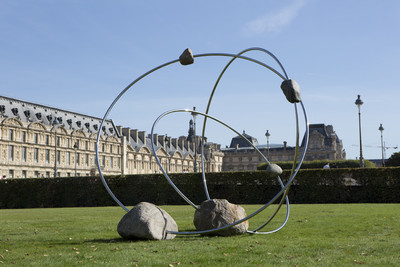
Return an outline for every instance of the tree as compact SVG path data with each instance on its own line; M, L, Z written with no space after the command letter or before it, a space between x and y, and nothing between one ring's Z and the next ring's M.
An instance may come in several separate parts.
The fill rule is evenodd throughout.
M385 163L386 166L400 166L400 152L395 152L397 153L393 153L390 157Z

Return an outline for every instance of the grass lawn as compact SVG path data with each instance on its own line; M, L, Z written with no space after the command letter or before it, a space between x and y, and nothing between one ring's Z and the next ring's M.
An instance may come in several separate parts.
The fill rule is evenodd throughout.
M206 266L269 266L273 265L286 266L354 266L358 265L373 266L400 266L400 204L327 204L325 205L292 205L289 223L279 232L267 235L245 235L229 237L178 236L174 240L157 241L127 241L120 238L116 230L119 221L126 212L120 207L37 209L0 210L0 266L73 266L77 265L136 266L185 266L189 265ZM194 230L193 221L194 209L189 206L162 206L176 221L181 231ZM251 230L266 220L271 211L267 210L249 221ZM273 226L279 226L285 215L283 211L267 228L274 229ZM243 205L248 214L259 207L255 205Z

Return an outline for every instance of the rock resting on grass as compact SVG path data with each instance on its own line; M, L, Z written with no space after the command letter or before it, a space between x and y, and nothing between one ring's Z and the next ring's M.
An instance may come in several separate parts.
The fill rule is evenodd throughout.
M145 202L141 202L124 215L120 221L117 228L118 233L125 239L135 239L158 240L172 239L175 238L175 234L169 234L168 231L178 231L178 226L172 217L164 210L151 203Z
M227 225L244 218L247 216L245 211L243 207L230 203L224 199L213 199L202 202L199 209L195 211L194 220L194 225L198 231L208 230L221 227ZM206 235L214 235L229 236L242 234L247 232L249 224L247 220L229 228L218 231L209 233Z

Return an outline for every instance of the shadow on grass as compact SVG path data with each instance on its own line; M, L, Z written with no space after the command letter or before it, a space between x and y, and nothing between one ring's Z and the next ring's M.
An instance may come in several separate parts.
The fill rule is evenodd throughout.
M82 243L128 243L149 242L154 241L156 242L161 240L156 240L138 239L134 239L130 240L119 237L121 238L99 239L86 240ZM230 238L227 236L218 236L198 235L175 235L177 236L173 239L168 240L170 241L177 240L194 241L210 239L225 238Z

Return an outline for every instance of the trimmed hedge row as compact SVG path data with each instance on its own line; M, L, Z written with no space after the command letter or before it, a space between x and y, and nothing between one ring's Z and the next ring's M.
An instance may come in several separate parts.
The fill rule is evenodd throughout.
M300 170L289 192L289 199L291 203L400 203L400 167L394 168L337 169L323 170L319 169L307 170ZM113 206L117 205L108 194L99 177L74 177L72 178L40 179L16 179L0 180L0 208L70 207L93 206ZM276 177L271 177L263 171L254 172L231 172L211 173L207 174L207 183L211 198L224 198L233 203L244 204L268 203L281 189ZM147 175L115 176L106 178L109 187L124 205L131 206L143 201L151 202L160 205L178 205L187 203L174 191L162 175ZM206 199L200 173L191 173L187 174L171 174L171 178L182 192L195 203L199 204ZM285 170L281 177L284 183L289 179L290 172Z
M325 165L328 161L332 167L334 163L335 165L336 163L337 168L359 168L360 164L360 160L331 160L333 161L325 160L315 160L311 161L304 161L302 164L301 169L318 169L323 168L324 164ZM292 166L292 162L288 162L287 161L283 162L273 162L278 165L283 169L291 170ZM364 166L367 168L371 168L376 167L374 163L368 160L364 160ZM264 163L260 163L257 167L257 170L266 170L268 166L266 162L262 162Z

